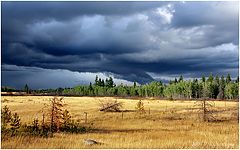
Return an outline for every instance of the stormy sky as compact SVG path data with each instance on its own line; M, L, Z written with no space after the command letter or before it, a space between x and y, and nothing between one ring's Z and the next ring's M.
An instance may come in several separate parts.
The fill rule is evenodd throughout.
M225 75L229 73L235 78L238 74L238 49L239 41L238 8L239 2L206 2L201 2L2 2L2 12L1 16L2 22L1 61L2 85L18 88L22 88L27 82L32 89L45 88L69 87L81 84L89 84L89 82L93 82L97 74L102 78L113 76L117 83L131 84L131 82L146 83L155 80L167 80L182 75L187 78L200 78L204 73L207 77L210 73L221 75Z

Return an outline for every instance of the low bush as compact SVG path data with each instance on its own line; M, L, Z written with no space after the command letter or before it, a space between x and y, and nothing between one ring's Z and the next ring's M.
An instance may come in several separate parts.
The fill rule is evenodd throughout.
M143 100L139 100L136 104L135 110L136 108L137 112L141 113L145 113L144 104L142 101Z
M21 124L19 115L16 113L13 114L7 106L4 106L1 111L1 119L2 123L1 126L1 131L2 139L4 140L10 138L8 137L17 136L33 136L48 137L52 137L54 132L78 133L85 133L87 130L87 128L83 126L79 123L74 121L71 116L67 110L64 111L61 125L58 127L54 124L49 124L49 122L44 122L43 120L40 124L38 119L34 119L32 123L30 125L26 124Z
M83 133L87 131L87 128L83 126L82 126L78 123L74 122L76 121L71 121L70 123L66 125L61 127L60 130L60 131L64 132L75 133Z

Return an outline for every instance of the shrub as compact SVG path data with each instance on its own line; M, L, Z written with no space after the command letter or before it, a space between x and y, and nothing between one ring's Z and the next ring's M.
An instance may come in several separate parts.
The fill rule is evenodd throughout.
M82 126L78 123L74 122L76 121L71 120L69 123L64 126L63 125L60 129L60 131L64 132L77 133L83 133L87 131L87 128L83 126Z
M68 128L70 123L71 123L71 115L70 115L68 110L65 109L63 113L63 121L62 128L67 129Z
M60 131L64 132L77 133L82 133L87 131L87 128L80 125L82 124L79 123L74 121L71 116L68 110L66 110L62 111L63 104L62 103L62 99L64 98L57 99L59 98L55 97L54 98L50 100L50 108L47 114L47 116L49 120L45 122L45 116L43 113L43 119L41 125L36 117L30 125L25 124L21 125L20 118L18 114L16 113L12 114L10 110L7 106L2 107L1 118L2 122L1 126L2 128L2 132L1 134L3 139L9 138L9 137L17 135L26 136L33 136L48 137L52 137L54 132L58 132Z
M13 116L10 110L7 106L4 106L1 111L1 121L2 121L1 125L1 129L3 137L8 136L8 135L12 136L16 134L17 134L18 130L20 127L21 126L20 119L19 115L16 113L14 113Z
M8 123L10 123L11 119L11 115L12 117L11 112L9 109L7 105L6 105L2 108L1 113L1 123L2 121L1 125L2 131L6 128Z
M11 127L12 130L16 130L20 127L21 123L20 122L20 118L18 114L16 113L15 112L11 118L11 119L10 123Z
M142 101L143 100L139 100L136 105L135 109L139 112L141 113L145 113L144 104Z
M49 137L50 133L51 135L50 128L49 126L41 126L38 124L38 120L36 119L34 119L33 123L30 125L24 124L20 127L19 131L19 135L26 136L36 136L45 137Z
M77 133L81 133L86 132L86 128L80 125L80 123L76 122L75 121L70 118L72 118L68 110L64 110L63 115L63 121L62 125L60 129L60 131L64 132Z

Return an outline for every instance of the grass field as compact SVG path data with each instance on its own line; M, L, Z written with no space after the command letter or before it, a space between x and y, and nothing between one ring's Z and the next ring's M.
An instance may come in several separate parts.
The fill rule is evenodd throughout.
M1 142L2 148L90 148L88 149L97 148L193 148L201 148L205 149L210 148L230 148L239 149L239 129L237 116L238 110L238 102L215 101L211 103L215 106L211 109L215 110L213 115L217 121L209 122L204 122L199 119L199 112L196 108L195 101L176 101L145 99L143 100L146 112L145 114L140 114L135 111L137 100L125 99L117 99L124 103L123 108L124 112L99 112L99 100L105 100L114 99L116 98L104 97L65 97L64 100L65 106L70 112L74 119L79 120L87 126L90 126L96 130L82 134L70 134L56 133L53 138L25 137L14 137L9 140L5 140ZM30 123L33 119L37 117L41 120L41 109L44 105L44 103L48 103L51 97L43 96L1 96L2 107L6 105L14 112L17 112L20 116L22 122ZM93 139L104 144L88 146L84 144L83 139ZM84 121L84 112L88 112L88 120L86 125Z

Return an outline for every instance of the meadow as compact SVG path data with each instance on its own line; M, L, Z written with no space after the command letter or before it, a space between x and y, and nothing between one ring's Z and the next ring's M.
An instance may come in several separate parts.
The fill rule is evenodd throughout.
M141 114L134 110L139 99L129 99L109 97L64 97L64 107L68 110L74 119L80 121L83 125L93 128L89 132L80 134L60 133L55 133L52 138L47 138L23 136L15 136L10 139L1 141L1 147L5 148L86 148L90 149L95 148L163 148L163 149L174 148L210 149L214 148L225 149L230 148L239 149L239 138L238 109L239 103L235 101L211 101L214 120L207 122L202 122L201 115L195 100L163 100L150 98L146 98L142 100L144 104L145 113ZM34 118L39 118L41 121L41 110L51 97L47 96L2 96L1 101L2 107L6 105L10 108L12 112L17 112L21 118L21 122L27 123L31 123ZM99 100L103 101L116 100L123 103L122 112L105 112L99 111ZM93 139L103 144L91 145L85 145L83 139ZM87 112L87 122L85 122L85 112Z

